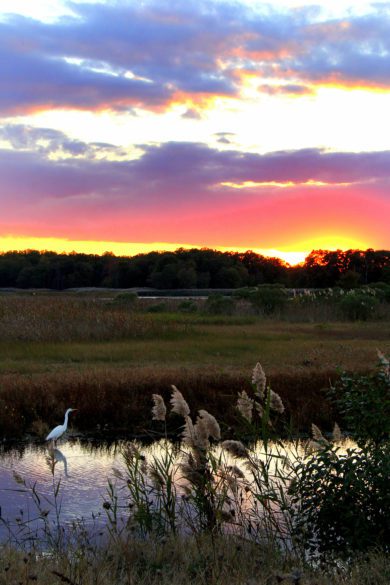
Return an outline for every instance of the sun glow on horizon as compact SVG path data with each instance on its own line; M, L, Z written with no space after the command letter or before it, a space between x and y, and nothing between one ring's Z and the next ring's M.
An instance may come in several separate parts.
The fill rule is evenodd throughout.
M212 245L164 242L123 242L103 241L73 240L60 238L40 237L33 237L5 236L0 238L0 253L5 253L11 251L23 251L28 250L51 251L58 253L78 253L102 255L106 253L111 253L117 256L131 256L156 251L162 252L174 251L180 248L188 249L197 248L208 248L224 252L234 252L243 253L250 250L260 255L279 258L292 266L301 264L312 250L317 249L335 250L340 249L366 249L370 247L353 238L317 238L302 242L299 246L293 246L283 249L231 246L216 246Z

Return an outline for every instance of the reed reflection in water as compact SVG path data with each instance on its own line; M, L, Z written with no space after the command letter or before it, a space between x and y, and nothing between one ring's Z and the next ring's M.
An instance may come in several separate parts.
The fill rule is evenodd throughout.
M119 495L125 511L129 491L123 489L126 479L126 469L121 452L128 447L129 442L121 441L109 444L102 442L77 440L64 443L60 448L52 449L44 445L19 445L7 450L3 449L0 453L0 496L1 518L16 526L22 522L29 522L33 524L38 515L31 492L32 485L40 498L47 502L53 502L53 486L60 482L58 493L62 523L66 525L77 519L84 519L86 523L98 520L101 525L107 519L103 512L103 503L107 497L108 479ZM268 461L270 477L275 475L275 466L304 455L305 444L300 442L284 444L270 444L265 454L262 442L253 451L259 460ZM187 486L180 469L180 465L184 451L175 444L160 441L147 446L138 445L148 462L162 458L169 449L175 455L175 469L174 478L179 498L185 495ZM245 478L249 478L250 474L247 467L226 452L224 459L227 469L239 466ZM248 494L241 502L240 514L250 512L253 504ZM7 537L4 521L0 525L0 541ZM343 443L340 453L355 445L348 441ZM221 455L220 447L215 447L216 458ZM129 513L124 512L124 521Z

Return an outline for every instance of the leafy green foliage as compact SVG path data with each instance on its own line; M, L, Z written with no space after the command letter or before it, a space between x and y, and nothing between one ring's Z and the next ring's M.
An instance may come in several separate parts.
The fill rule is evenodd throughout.
M205 304L205 311L210 314L217 315L229 315L233 314L235 307L235 303L232 298L226 297L220 294L214 294L209 296Z
M390 545L390 525L388 521L388 513L390 509L390 492L388 482L390 475L390 449L388 444L377 448L349 449L346 454L341 454L331 446L327 446L296 466L297 481L291 487L292 504L296 506L295 521L295 534L313 556L347 556L373 548L389 549Z
M368 375L364 375L343 373L331 391L331 395L334 400L338 410L343 417L347 428L352 432L355 440L360 447L364 447L369 443L379 444L389 440L390 436L390 380L381 367L378 371Z
M374 296L359 292L354 292L354 293L345 295L341 300L339 304L343 316L350 320L366 320L374 315L379 303L378 299Z
M254 290L249 296L249 300L253 307L259 312L261 312L266 315L271 315L278 311L282 311L286 306L288 298L286 292L283 288L276 286L261 286Z
M295 466L296 479L291 486L292 505L295 509L295 533L298 541L305 542L305 546L314 555L345 557L373 548L390 550L390 525L388 518L390 507L390 446L389 442L390 420L390 381L388 360L380 353L380 364L377 372L368 376L343 374L331 393L344 417L348 430L352 431L359 448L349 449L344 454L326 441L321 445L319 450Z

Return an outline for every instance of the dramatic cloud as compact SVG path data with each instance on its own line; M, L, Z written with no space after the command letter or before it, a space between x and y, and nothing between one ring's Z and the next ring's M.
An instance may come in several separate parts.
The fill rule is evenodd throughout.
M0 48L2 56L0 67L0 112L9 115L54 108L64 108L123 111L135 107L156 110L168 107L172 102L196 103L214 96L239 97L246 75L258 77L259 91L300 95L311 92L310 84L325 83L390 88L390 13L383 8L364 16L330 21L321 21L318 10L307 9L279 11L266 6L261 10L253 10L239 3L206 3L198 0L191 2L124 2L104 4L70 4L76 15L49 24L17 16L0 23ZM187 117L197 112L189 107Z
M218 151L202 144L184 143L167 143L160 146L145 146L139 159L115 161L76 157L53 161L46 157L51 151L29 151L28 147L45 137L54 148L66 141L63 135L43 130L27 131L27 139L21 128L3 130L3 137L8 137L19 150L2 150L0 158L0 199L2 214L0 229L6 224L19 232L29 229L28 233L83 238L137 241L167 241L201 242L207 233L209 245L272 246L271 239L284 239L288 233L302 238L302 221L307 231L315 233L319 224L342 233L355 228L360 233L385 237L390 207L388 189L390 182L390 151L373 153L335 153L313 149L260 155L235 151ZM86 152L90 152L90 145L79 145ZM93 153L99 152L99 145L93 145Z

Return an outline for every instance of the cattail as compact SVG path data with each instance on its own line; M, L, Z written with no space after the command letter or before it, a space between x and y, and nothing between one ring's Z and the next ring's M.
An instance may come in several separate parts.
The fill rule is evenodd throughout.
M176 413L181 416L185 418L190 414L190 409L188 405L183 396L176 386L172 385L173 391L170 402L172 406L172 412Z
M205 429L208 437L212 437L213 439L218 440L221 438L221 434L219 425L217 421L214 416L209 413L205 410L200 410L199 413L198 421L200 420L204 421Z
M266 377L263 369L260 363L258 362L254 368L253 371L252 378L252 382L256 387L258 392L261 399L263 399L265 395L266 383Z
M162 396L158 394L153 394L152 397L154 404L153 408L152 409L152 416L153 414L152 420L165 421L166 417L166 406L164 400Z
M239 395L237 402L237 408L243 417L247 419L249 422L252 420L254 400L249 397L244 389Z
M280 395L275 392L272 389L270 392L270 409L281 414L284 412L285 408L282 401Z
M343 437L342 436L341 430L338 424L336 423L335 423L332 434L332 438L334 442L338 442L342 441Z
M245 447L242 442L234 440L226 440L221 443L222 448L229 452L232 455L237 458L246 458L248 457L248 453Z

